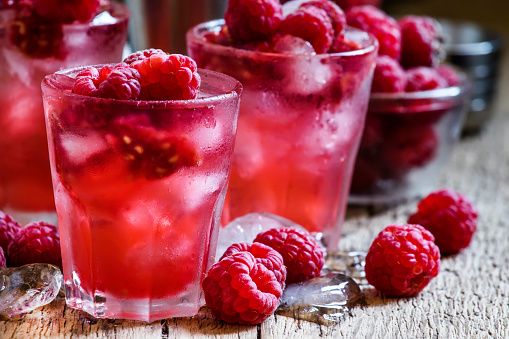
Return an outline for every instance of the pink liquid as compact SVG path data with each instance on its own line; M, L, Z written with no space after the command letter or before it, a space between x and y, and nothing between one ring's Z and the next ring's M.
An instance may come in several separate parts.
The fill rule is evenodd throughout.
M352 38L366 48L355 53L314 55L278 54L254 52L213 44L203 39L202 35L218 27L218 21L196 27L187 34L189 55L196 60L199 67L207 68L226 73L238 79L244 86L239 117L239 124L232 166L232 173L222 218L223 226L237 217L254 212L268 212L288 218L302 225L310 231L324 233L329 247L336 247L339 240L354 162L363 129L376 50L376 46L368 36L358 31L348 31Z
M66 84L72 82L62 76L44 81L45 109L47 117L51 164L60 232L67 303L72 307L82 309L97 317L135 319L149 321L170 317L193 315L198 312L201 281L214 258L221 211L225 196L236 129L240 86L234 79L206 71L202 75L201 99L186 101L161 102L108 100L65 94ZM153 157L163 154L167 140L173 140L177 151L167 157L178 164L171 172L160 172L161 167L153 166ZM123 143L139 146L137 153L127 153L119 146ZM132 155L143 154L132 161ZM77 70L66 74L76 75ZM182 159L193 159L184 163Z
M55 210L48 154L41 88L41 82L45 75L61 69L87 64L120 62L127 35L128 11L123 5L115 4L110 11L111 15L107 21L91 23L66 25L62 27L63 38L60 42L61 51L50 56L40 57L36 53L30 56L10 39L14 14L13 10L0 10L0 49L0 106L2 110L0 114L0 165L0 209L8 209L16 218L16 212L46 212ZM110 14L102 13L103 20Z

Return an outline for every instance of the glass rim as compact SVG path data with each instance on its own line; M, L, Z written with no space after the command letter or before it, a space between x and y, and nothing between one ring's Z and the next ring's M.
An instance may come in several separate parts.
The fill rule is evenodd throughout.
M158 109L181 108L195 108L218 103L230 98L240 97L243 87L241 83L236 79L226 74L206 69L197 68L203 84L203 78L213 77L230 83L229 89L220 94L206 97L199 97L194 99L176 100L125 100L109 98L104 98L88 96L74 93L66 89L58 88L51 82L59 83L55 78L57 75L68 76L67 74L77 74L77 72L90 67L101 67L107 64L95 65L82 66L61 70L45 76L41 83L41 87L44 94L51 92L58 92L61 96L72 98L73 100L92 101L99 103L112 103L143 108Z
M378 50L378 41L372 34L347 25L347 29L351 32L362 32L369 38L370 42L367 46L361 49L352 51L332 53L309 54L303 53L298 54L286 53L279 53L255 51L217 44L206 40L201 37L199 33L202 30L207 30L212 31L211 28L215 27L219 27L225 24L224 19L217 19L209 21L203 22L192 27L186 32L186 40L192 41L211 46L219 50L235 52L237 55L246 57L261 56L259 55L283 59L308 58L328 59L332 57L342 57L359 56L368 54Z

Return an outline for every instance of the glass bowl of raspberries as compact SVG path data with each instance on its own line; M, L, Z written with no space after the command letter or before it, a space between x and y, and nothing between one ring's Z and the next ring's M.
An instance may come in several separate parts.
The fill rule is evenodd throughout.
M446 164L455 143L459 138L471 90L471 82L464 74L452 66L443 63L444 56L440 23L430 17L409 15L396 20L381 10L372 6L357 6L346 12L347 21L349 25L363 29L375 35L380 43L380 48L376 63L364 132L359 149L351 185L349 202L353 204L393 204L429 193L434 187L435 181Z

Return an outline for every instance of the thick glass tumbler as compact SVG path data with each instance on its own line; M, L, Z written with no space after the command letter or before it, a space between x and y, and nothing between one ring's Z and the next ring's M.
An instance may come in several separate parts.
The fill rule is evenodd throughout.
M16 2L10 7L0 7L0 106L2 110L0 114L0 179L0 208L22 223L43 219L49 221L55 219L55 210L47 146L41 88L41 82L45 76L58 70L82 65L117 62L121 61L123 49L127 38L129 12L124 5L113 3L88 23L56 24L36 21L36 15L30 16L17 7Z
M201 282L209 266L214 260L221 214L229 175L237 122L241 84L229 76L206 70L199 70L202 81L199 98L188 100L150 101L105 99L72 94L73 79L82 68L58 72L46 77L42 84L49 145L51 168L60 233L67 304L101 318L119 318L152 321L163 318L195 315L200 307Z
M193 27L187 34L188 53L197 62L198 66L229 74L239 80L244 86L239 118L239 124L232 166L232 173L223 214L223 225L242 215L254 212L267 212L282 216L300 224L310 231L322 233L329 249L337 247L341 232L353 168L364 125L378 43L373 37L362 31L348 28L345 33L349 39L358 43L363 48L350 52L327 54L281 54L250 51L212 43L205 38L207 34L220 30L224 20L216 20Z

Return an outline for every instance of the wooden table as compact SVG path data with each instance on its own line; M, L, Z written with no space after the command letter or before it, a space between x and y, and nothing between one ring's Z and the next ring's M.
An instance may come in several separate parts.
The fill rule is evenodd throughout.
M337 325L328 327L281 316L273 316L259 326L237 326L216 321L205 307L195 318L171 319L150 324L135 321L107 320L90 321L84 313L66 307L64 301L60 299L27 315L22 321L0 321L0 338L164 338L345 338L509 338L509 132L509 96L503 94L509 92L509 55L505 54L499 99L493 119L482 133L462 139L455 149L447 168L436 187L448 187L467 195L478 208L480 217L477 232L470 247L455 256L443 258L441 272L416 298L384 299L372 289L365 290L367 305L355 308ZM404 223L409 213L415 209L416 200L400 206L381 211L349 208L340 247L344 250L367 250L375 236L382 228L391 223Z

